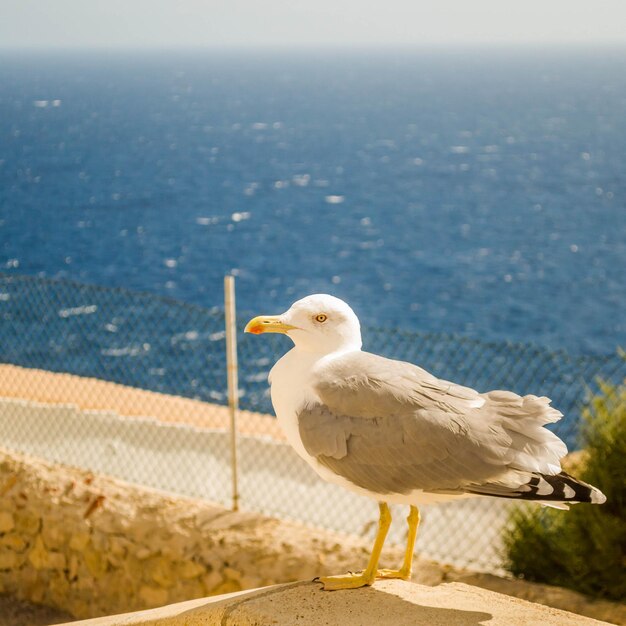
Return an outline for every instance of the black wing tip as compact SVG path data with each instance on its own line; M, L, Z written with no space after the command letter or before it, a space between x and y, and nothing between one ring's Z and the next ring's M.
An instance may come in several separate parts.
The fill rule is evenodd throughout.
M554 475L549 475L537 473L533 473L529 481L518 488L507 493L500 491L496 493L491 493L487 490L481 492L480 488L471 491L477 494L531 501L562 503L580 503L603 504L606 500L606 496L597 488L564 472Z
M560 472L558 475L552 476L541 475L542 478L548 482L552 479L551 483L557 491L561 488L569 497L563 500L565 502L573 502L599 504L606 502L606 496L598 489L592 485L576 478L565 472ZM572 495L571 490L575 493Z

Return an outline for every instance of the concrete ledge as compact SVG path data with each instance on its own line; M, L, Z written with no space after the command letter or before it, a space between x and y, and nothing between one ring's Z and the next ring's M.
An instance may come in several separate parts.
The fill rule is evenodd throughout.
M267 624L312 626L323 625L361 626L365 624L392 624L396 626L468 626L484 624L488 626L579 626L606 623L460 583L443 584L437 587L428 587L407 582L392 580L376 582L373 587L347 591L324 592L317 583L308 581L268 587L179 603L151 610L74 622L70 626L258 626Z

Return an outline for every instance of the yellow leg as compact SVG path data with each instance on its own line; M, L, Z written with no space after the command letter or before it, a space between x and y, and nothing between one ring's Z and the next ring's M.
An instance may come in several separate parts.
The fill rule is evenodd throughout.
M377 571L377 576L383 578L399 578L405 580L410 580L412 572L412 564L415 544L420 518L419 510L411 504L409 516L407 517L408 527L408 534L406 550L402 567L398 570L383 569Z
M384 502L379 503L380 514L377 534L367 567L364 571L356 573L350 573L345 575L321 577L317 580L323 584L323 589L328 590L351 589L373 584L377 574L377 568L380 556L387 534L391 521L391 516L388 505Z

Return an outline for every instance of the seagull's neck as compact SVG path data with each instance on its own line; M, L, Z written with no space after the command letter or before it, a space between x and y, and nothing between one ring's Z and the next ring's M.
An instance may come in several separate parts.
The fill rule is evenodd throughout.
M360 351L360 346L354 346L346 345L332 351L314 351L309 349L305 349L296 345L288 352L275 364L270 373L269 378L270 383L273 384L281 379L293 381L301 377L303 382L308 380L308 376L312 369L322 362L327 362L349 352Z
M324 359L331 359L350 352L361 351L361 344L345 344L332 350L325 349L321 350L312 349L308 347L304 348L297 345L290 351L300 359L304 361L315 362Z

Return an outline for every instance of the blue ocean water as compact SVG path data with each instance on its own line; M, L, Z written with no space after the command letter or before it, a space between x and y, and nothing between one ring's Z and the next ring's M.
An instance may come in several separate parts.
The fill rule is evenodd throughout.
M349 301L366 324L465 334L490 340L528 341L577 353L607 353L626 343L626 51L534 51L453 51L225 53L4 54L0 58L0 271L57 277L153 292L208 306L221 304L223 274L232 271L238 276L238 307L258 313L280 312L295 299L312 292L330 292Z

